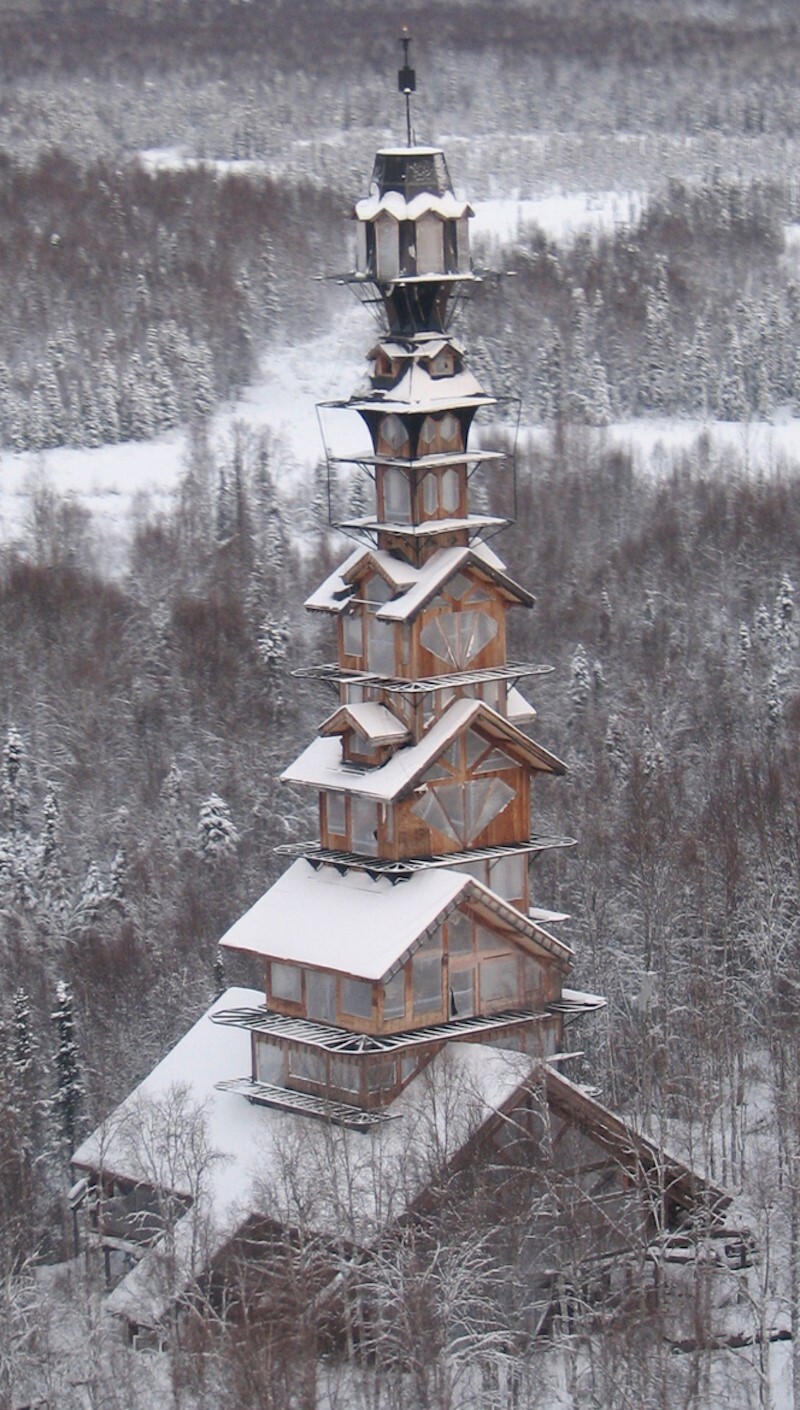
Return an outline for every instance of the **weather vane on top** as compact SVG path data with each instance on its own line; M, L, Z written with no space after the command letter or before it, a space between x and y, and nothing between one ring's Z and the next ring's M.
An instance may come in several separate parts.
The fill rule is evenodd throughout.
M416 90L416 80L415 71L409 64L409 47L411 39L407 26L403 26L400 38L403 48L403 65L398 72L398 87L400 92L404 94L406 103L407 135L407 144L410 149L412 145L412 137L410 95Z

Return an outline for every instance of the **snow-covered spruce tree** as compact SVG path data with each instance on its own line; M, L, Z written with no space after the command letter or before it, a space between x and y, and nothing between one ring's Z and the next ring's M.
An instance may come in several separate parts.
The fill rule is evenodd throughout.
M27 752L22 737L13 724L9 727L2 756L2 804L9 831L12 833L25 827L30 806L30 795L28 789L28 767Z
M86 875L75 905L74 914L75 924L79 927L93 926L99 919L103 906L109 898L109 893L103 883L99 868L95 862L90 862Z
M234 826L228 806L218 795L212 794L200 807L198 823L198 845L201 856L209 865L235 855L239 840L239 836Z
M257 649L260 660L271 677L286 661L291 634L287 616L280 621L270 616L266 616L259 630Z
M57 1086L53 1101L59 1132L70 1152L74 1149L77 1120L83 1092L75 1030L72 993L66 981L59 981L56 990L56 1007L51 1016L56 1032L56 1054L55 1059Z

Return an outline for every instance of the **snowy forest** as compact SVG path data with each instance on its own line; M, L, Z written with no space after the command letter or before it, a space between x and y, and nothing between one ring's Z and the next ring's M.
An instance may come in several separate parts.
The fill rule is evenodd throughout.
M800 26L789 0L585 3L542 0L409 0L401 18L366 0L326 0L324 43L314 0L9 0L0 13L0 278L0 481L17 455L43 458L26 489L25 531L0 545L0 1405L22 1410L21 1386L35 1385L41 1406L144 1406L471 1410L472 1406L797 1409L800 1395L800 478L791 457L758 455L756 428L800 418L800 96ZM265 354L331 331L349 295L326 280L351 264L350 201L366 189L374 149L403 130L395 87L399 17L416 38L419 134L445 146L456 186L477 202L516 194L616 192L631 214L613 230L566 238L532 225L475 250L492 270L457 325L478 376L521 397L515 524L498 546L513 576L536 592L535 610L514 617L512 655L554 666L536 687L537 737L570 766L566 781L536 789L534 829L579 842L532 863L536 903L569 912L577 985L608 997L608 1010L575 1029L581 1081L738 1196L760 1252L745 1294L740 1344L716 1346L697 1301L692 1345L677 1349L646 1300L578 1310L563 1384L527 1346L503 1387L460 1380L447 1356L455 1299L484 1289L464 1363L513 1317L490 1250L500 1239L476 1193L443 1233L435 1287L410 1266L382 1270L403 1311L360 1381L340 1378L299 1310L313 1280L313 1250L287 1247L258 1319L203 1327L161 1361L109 1346L91 1285L70 1291L76 1327L60 1338L56 1270L73 1256L69 1156L76 1144L150 1069L227 983L260 982L244 961L222 963L216 941L285 865L274 848L317 833L310 797L276 779L331 705L320 686L291 678L293 668L334 655L327 625L305 615L302 602L342 553L329 522L324 463L290 475L279 435L214 419L256 377ZM179 486L168 510L137 502L112 574L89 505L48 480L47 454L138 441L181 430L186 448ZM632 419L690 426L680 443L665 434L657 473L645 473L609 428ZM412 1370L428 1336L440 1361Z

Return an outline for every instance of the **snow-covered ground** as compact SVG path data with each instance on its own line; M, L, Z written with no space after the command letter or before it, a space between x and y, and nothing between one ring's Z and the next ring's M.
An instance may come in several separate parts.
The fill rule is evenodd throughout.
M491 199L474 205L475 215L470 226L471 237L477 246L514 243L538 227L547 237L560 243L568 243L583 234L595 235L611 233L617 228L634 224L642 213L644 202L641 193L609 191L596 193L555 194L533 198L522 197L518 194L510 197Z

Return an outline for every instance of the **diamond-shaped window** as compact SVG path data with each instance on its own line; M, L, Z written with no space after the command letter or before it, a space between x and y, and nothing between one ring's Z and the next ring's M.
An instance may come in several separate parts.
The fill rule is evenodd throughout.
M495 777L468 781L462 784L447 784L430 789L412 804L412 811L429 825L463 846L470 846L478 835L507 807L516 794L504 780Z
M449 664L456 669L465 669L495 637L498 631L498 622L489 614L478 609L459 612L444 612L427 622L420 634L420 644L438 659Z

